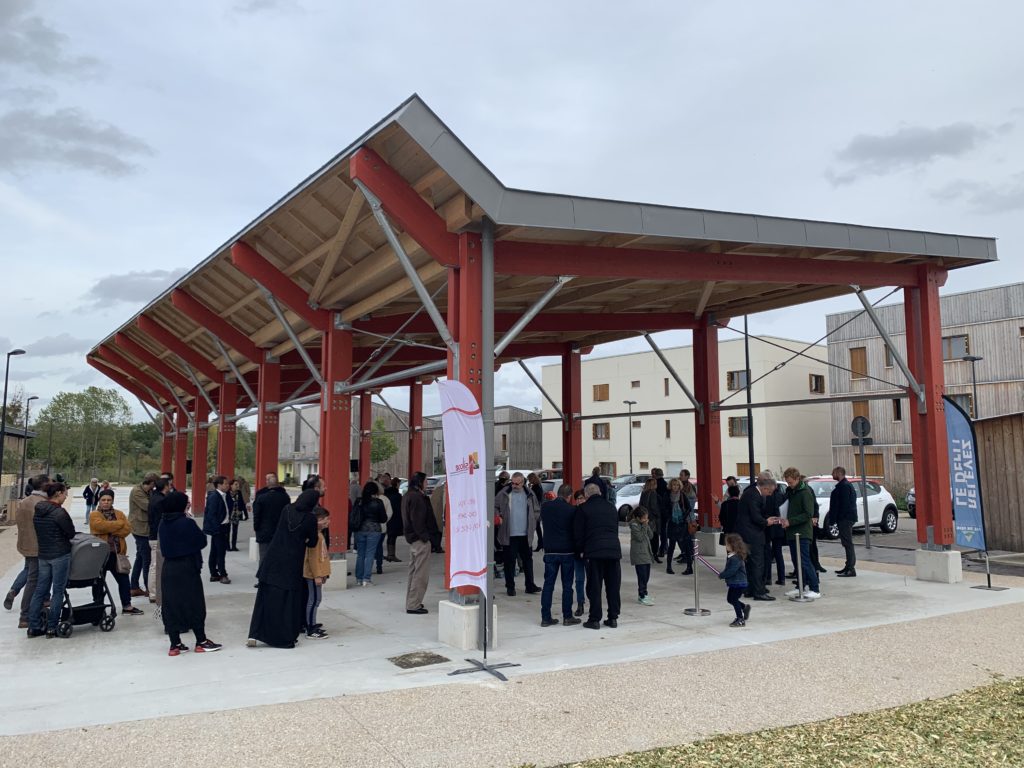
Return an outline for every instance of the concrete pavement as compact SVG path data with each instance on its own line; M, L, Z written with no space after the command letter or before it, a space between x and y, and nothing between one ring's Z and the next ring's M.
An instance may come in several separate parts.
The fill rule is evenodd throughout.
M521 662L504 685L482 675L447 677L468 656L436 642L436 611L421 618L404 614L405 568L389 565L375 588L328 589L321 619L332 632L330 641L302 641L297 650L245 649L254 565L240 553L229 553L233 585L206 584L211 636L226 647L219 655L167 658L165 638L151 615L121 620L111 634L80 626L69 640L26 640L12 612L0 628L4 651L0 663L5 692L0 710L0 755L15 757L90 754L90 765L120 764L139 747L150 765L179 764L212 749L221 765L277 765L285 756L304 765L515 765L532 761L544 764L675 743L713 733L809 720L947 693L985 681L987 673L1023 674L1018 641L1024 625L1024 580L1001 576L996 581L1015 587L1003 593L917 582L905 566L863 564L855 581L824 577L824 598L812 604L756 603L749 627L731 630L724 591L707 570L702 573L702 605L714 611L709 618L684 617L680 610L693 604L691 579L657 572L652 579L653 608L637 605L632 569L624 565L623 613L618 630L589 631L578 627L540 628L538 596L498 597L500 645L492 660ZM398 670L387 657L427 649L450 658L451 662L412 670ZM13 531L0 533L0 568L6 565L3 587L14 577ZM440 558L435 558L429 608L446 595L440 587ZM727 693L750 702L740 719L724 702ZM127 751L103 750L120 743Z

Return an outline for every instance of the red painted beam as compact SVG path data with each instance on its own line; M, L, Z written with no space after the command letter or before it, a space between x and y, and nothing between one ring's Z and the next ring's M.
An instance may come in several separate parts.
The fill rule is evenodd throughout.
M199 373L212 381L221 382L224 374L208 359L201 355L172 332L154 320L145 315L141 315L136 318L136 326L160 345L182 358Z
M176 308L197 324L213 332L225 345L234 349L253 362L259 364L264 360L264 351L256 346L249 337L230 324L205 305L180 288L174 290L171 295L172 302Z
M385 212L438 262L447 266L456 266L458 262L458 236L448 231L446 222L409 184L402 176L389 165L373 150L363 147L356 151L350 161L350 176L362 182L380 201Z
M831 260L623 248L500 241L495 244L495 273L505 275L576 275L591 278L634 278L638 280L733 281L785 284L793 283L818 285L911 286L916 283L916 266Z
M258 282L311 326L321 331L326 331L330 321L329 311L313 308L309 303L308 293L304 291L287 275L272 264L249 245L243 242L236 242L231 249L231 259L235 266L242 272Z
M142 387L120 372L108 366L106 362L102 360L98 361L92 357L86 356L86 362L100 373L109 379L137 397L157 409L162 409L163 406L158 402L154 402L154 398Z
M184 391L188 391L195 387L194 383L164 361L121 332L116 332L114 339L119 348L129 353Z
M576 312L539 313L524 329L530 332L546 332L659 331L697 328L699 323L692 313L641 313L591 314ZM393 333L409 318L408 314L379 317L354 323L354 329L384 334ZM412 320L404 329L404 333L435 333L435 328L430 318L421 314ZM521 317L521 313L505 312L495 312L495 330L500 333L508 330Z
M114 349L104 345L96 348L96 354L103 359L130 375L144 387L151 389L156 395L162 398L169 404L176 405L177 402L162 382L160 382L147 374L139 370L137 366ZM181 397L182 402L187 402L187 396Z

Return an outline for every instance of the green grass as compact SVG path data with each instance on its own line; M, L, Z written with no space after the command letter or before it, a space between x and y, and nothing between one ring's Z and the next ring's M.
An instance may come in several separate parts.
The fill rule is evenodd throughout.
M942 699L807 724L740 735L723 736L680 746L575 763L572 768L756 768L763 767L780 768L891 768L991 768L995 766L1024 767L1024 678L1004 680Z

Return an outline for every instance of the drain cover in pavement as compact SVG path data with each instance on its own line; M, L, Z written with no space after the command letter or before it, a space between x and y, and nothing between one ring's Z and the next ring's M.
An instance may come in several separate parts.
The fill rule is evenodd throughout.
M390 662L403 669L411 669L450 661L450 659L434 653L428 652L415 652L394 657L388 659Z

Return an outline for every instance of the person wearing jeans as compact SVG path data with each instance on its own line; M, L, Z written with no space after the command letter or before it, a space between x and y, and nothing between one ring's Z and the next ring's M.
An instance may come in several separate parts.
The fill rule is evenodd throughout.
M43 490L47 498L36 505L33 521L39 548L38 580L29 608L29 626L27 632L29 638L41 636L54 637L61 614L71 559L71 541L76 532L70 516L62 506L68 495L66 485L52 482L44 485ZM51 601L44 630L42 618L43 603L48 595Z
M561 605L562 625L577 625L582 621L572 616L573 596L573 582L575 567L574 521L576 509L570 503L573 491L571 485L563 483L559 488L555 499L547 501L541 506L540 521L544 532L544 580L541 595L541 607L542 627L557 625L559 621L553 618L551 611L556 580L560 577L562 586Z
M135 546L135 558L129 579L131 596L149 596L149 572L151 557L149 542L149 499L152 488L159 476L152 472L145 476L140 484L132 488L129 497L129 512L128 517ZM140 577L145 586L145 590L140 587Z
M17 530L17 549L24 559L24 566L12 585L4 600L4 607L8 610L12 609L16 598L21 592L19 627L26 630L29 626L29 609L38 581L38 545L34 524L34 514L36 505L42 501L46 501L46 496L42 489L49 480L47 475L39 475L29 480L30 493L18 503L15 511Z
M774 518L771 522L778 522L785 528L786 536L795 555L797 533L799 536L799 542L801 566L803 577L804 597L820 598L818 574L811 562L810 553L810 546L813 533L812 520L814 513L814 495L797 468L791 467L785 470L783 476L788 487L787 496L789 503L787 517L781 520ZM795 596L801 594L797 588L786 595Z
M379 488L376 482L370 481L363 487L360 498L356 502L356 508L353 512L353 516L358 524L355 535L357 552L356 577L358 586L372 586L372 574L377 546L383 534L383 527L387 522L387 514L383 503L379 497Z

